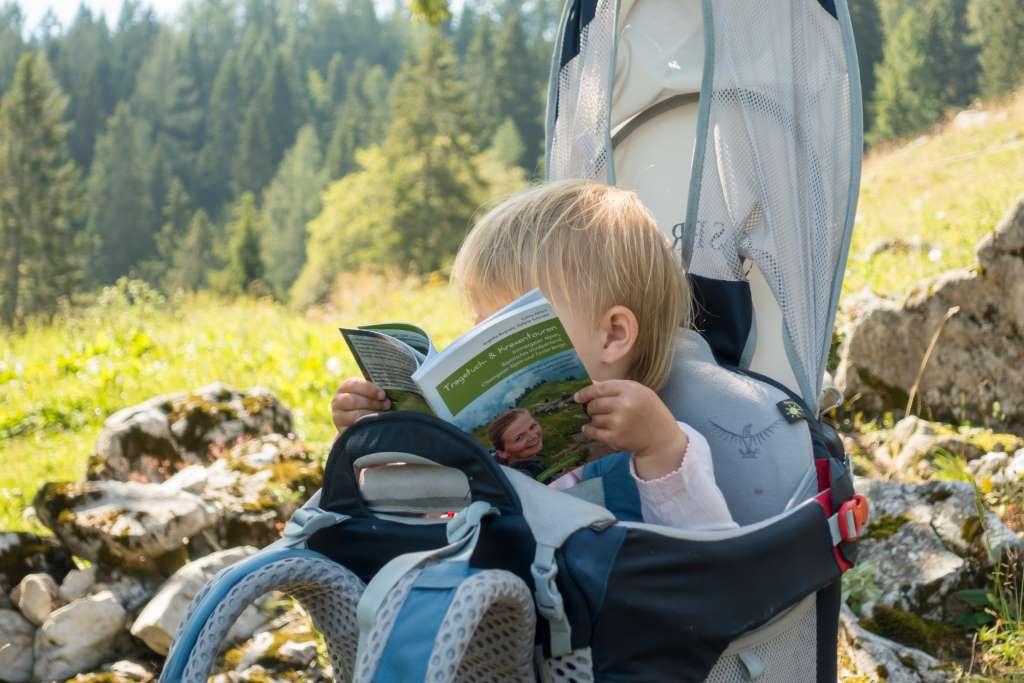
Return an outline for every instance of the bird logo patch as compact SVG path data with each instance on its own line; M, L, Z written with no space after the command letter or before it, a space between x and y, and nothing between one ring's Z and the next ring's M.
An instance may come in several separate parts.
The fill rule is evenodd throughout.
M747 423L738 434L718 424L712 420L708 421L717 430L720 435L730 441L738 447L738 451L743 459L751 459L756 458L760 451L761 446L769 439L782 420L777 420L756 433L753 429L753 423Z

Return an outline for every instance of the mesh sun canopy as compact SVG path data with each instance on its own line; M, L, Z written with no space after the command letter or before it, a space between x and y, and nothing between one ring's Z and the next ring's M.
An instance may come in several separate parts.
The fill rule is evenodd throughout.
M783 358L807 403L816 406L828 352L834 308L845 260L859 173L860 143L859 94L848 14L843 0L835 7L826 0L569 0L555 54L549 105L547 169L550 178L587 178L610 182L637 191L676 246L689 273L716 280L745 281L753 268L760 272L755 285L766 287L781 319Z

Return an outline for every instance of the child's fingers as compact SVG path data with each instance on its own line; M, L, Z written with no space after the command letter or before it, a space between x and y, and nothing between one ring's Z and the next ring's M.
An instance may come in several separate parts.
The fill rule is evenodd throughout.
M337 412L345 412L359 410L388 410L390 402L387 399L381 400L374 398L368 398L362 395L351 393L344 393L342 394L336 394L332 402L332 411Z
M385 400L385 394L383 390L374 383L360 377L351 377L341 383L336 393L341 394L353 394L380 401Z
M613 397L600 397L586 402L586 411L591 417L611 413L617 409L619 402L617 398Z
M587 424L582 429L582 433L588 438L596 440L610 445L613 438L613 434L610 430L598 428L592 424Z
M577 392L574 396L574 400L578 403L586 403L595 399L608 396L613 396L617 394L619 389L615 382L611 381L596 381Z

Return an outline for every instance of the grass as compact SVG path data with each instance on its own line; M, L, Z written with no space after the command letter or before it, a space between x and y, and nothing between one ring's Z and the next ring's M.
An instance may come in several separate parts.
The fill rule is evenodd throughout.
M434 335L437 345L444 346L470 326L469 320L447 285L438 278L417 279L356 275L341 277L330 305L303 315L268 300L227 301L203 295L167 302L137 283L109 289L89 308L67 312L54 324L34 323L21 333L0 338L0 502L0 530L35 528L21 514L40 485L47 481L80 479L104 420L115 411L161 393L186 391L219 379L237 387L266 386L294 411L296 433L314 444L324 447L335 433L327 405L339 381L359 372L336 328L343 325L402 320L415 321Z
M880 294L896 295L906 292L920 279L973 264L976 242L989 233L1024 191L1019 179L1024 177L1024 90L1013 99L990 107L987 122L974 128L957 127L950 122L930 135L910 141L900 147L874 150L865 161L858 210L844 286L845 293L856 292L866 287ZM904 242L868 257L868 251L894 239ZM924 247L913 246L916 240Z

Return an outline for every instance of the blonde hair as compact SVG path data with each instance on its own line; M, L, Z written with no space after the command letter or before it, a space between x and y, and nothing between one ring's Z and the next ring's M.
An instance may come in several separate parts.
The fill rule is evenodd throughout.
M673 360L676 328L691 321L690 293L680 264L669 243L635 193L589 181L570 180L546 183L509 197L486 213L475 225L462 244L453 266L452 281L470 305L480 310L494 310L537 286L550 298L563 301L577 310L589 311L595 322L614 305L624 305L636 315L639 327L634 364L629 377L657 390L666 382Z

